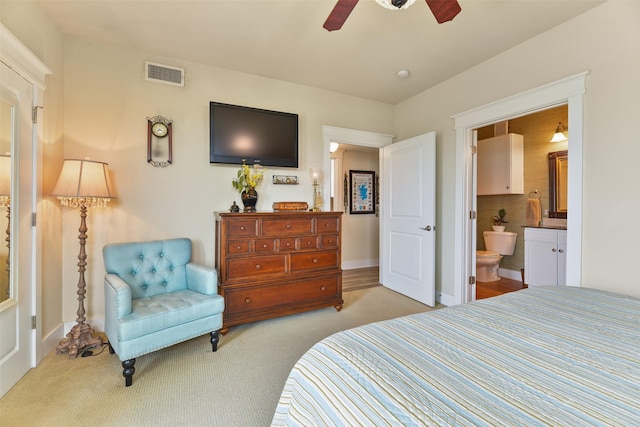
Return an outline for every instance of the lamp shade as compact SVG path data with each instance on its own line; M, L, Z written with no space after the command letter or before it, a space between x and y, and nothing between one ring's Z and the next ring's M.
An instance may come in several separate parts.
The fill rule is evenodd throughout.
M0 155L0 196L11 196L11 157L8 155Z
M52 193L53 196L68 198L115 198L115 194L111 185L108 168L108 164L101 162L85 160L66 159L56 185Z

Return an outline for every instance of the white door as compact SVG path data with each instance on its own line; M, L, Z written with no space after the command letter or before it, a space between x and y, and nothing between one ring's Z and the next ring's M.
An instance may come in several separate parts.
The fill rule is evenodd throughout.
M31 367L34 348L34 333L31 328L31 307L33 299L32 262L32 237L33 169L33 155L31 109L33 97L33 85L3 63L0 63L0 102L4 111L10 116L3 115L1 134L10 134L11 142L2 145L3 155L9 149L11 158L10 244L9 259L9 294L0 303L0 397L10 389ZM5 231L6 225L4 207L0 216L0 231ZM0 274L5 274L4 267L0 270ZM5 241L5 235L0 240Z
M384 286L430 306L435 306L435 141L435 131L389 145L382 148L381 174L382 178L381 189L382 196L381 215L380 281Z

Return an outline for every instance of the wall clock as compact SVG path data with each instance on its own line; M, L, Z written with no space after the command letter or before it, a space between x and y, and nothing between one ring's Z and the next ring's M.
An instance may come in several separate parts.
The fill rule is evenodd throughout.
M152 124L152 132L156 137L161 138L167 136L168 132L168 126L166 125L162 122L157 122Z
M152 117L147 117L147 162L156 167L165 167L172 164L172 121L164 117L159 115Z

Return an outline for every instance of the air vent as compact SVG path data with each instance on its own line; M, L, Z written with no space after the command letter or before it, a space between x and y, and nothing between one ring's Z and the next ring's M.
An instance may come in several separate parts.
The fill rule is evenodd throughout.
M184 69L151 62L145 60L145 80L152 81L171 85L184 86Z

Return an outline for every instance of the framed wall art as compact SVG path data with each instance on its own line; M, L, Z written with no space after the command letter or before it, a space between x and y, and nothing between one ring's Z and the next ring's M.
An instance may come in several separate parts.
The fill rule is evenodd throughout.
M350 186L350 214L375 214L376 201L375 198L376 191L375 172L371 171L367 171L349 170Z

